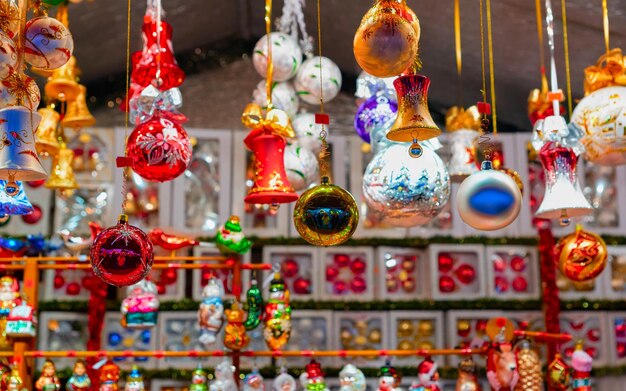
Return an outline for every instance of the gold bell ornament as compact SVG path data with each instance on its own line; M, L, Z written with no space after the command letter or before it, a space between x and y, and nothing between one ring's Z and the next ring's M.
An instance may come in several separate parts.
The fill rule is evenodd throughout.
M72 165L74 157L74 153L70 148L69 150L63 142L58 153L54 158L51 175L44 185L45 187L50 189L69 190L78 188L78 184L75 177Z
M79 85L76 81L77 77L77 72L76 59L73 55L66 64L54 70L52 74L49 78L44 88L45 93L51 100L68 101L72 101L76 99L80 91Z
M14 106L0 109L0 179L12 181L34 181L48 178L47 174L42 166L36 151L34 137L34 131L38 126L41 120L41 114L33 112L21 106Z
M97 122L89 111L86 100L86 87L79 84L79 92L75 99L69 102L68 103L66 114L61 122L64 127L72 128L76 130L83 128L92 126Z
M60 148L58 126L60 118L60 114L51 107L49 106L44 108L39 109L38 112L41 115L42 119L35 134L35 144L37 153L43 156L53 156L57 154Z

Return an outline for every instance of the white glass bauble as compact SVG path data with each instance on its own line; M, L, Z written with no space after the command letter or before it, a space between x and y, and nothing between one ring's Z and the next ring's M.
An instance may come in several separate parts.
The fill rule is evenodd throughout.
M285 168L289 182L296 191L304 190L312 184L319 181L320 177L318 163L318 161L315 154L310 150L301 146L298 142L292 142L286 146L284 156L284 162Z
M299 69L294 82L295 87L299 97L308 104L320 104L320 57L316 56L306 60ZM342 81L342 76L339 67L331 60L323 56L321 62L323 83L322 83L324 102L328 102L335 98L341 89Z
M296 115L299 105L298 97L294 88L289 82L280 82L275 84L272 90L272 103L274 108L282 110L286 112L290 118ZM253 93L253 101L265 109L267 106L267 102L266 83L263 79L257 86Z
M270 37L272 45L273 80L280 82L289 80L295 76L302 62L302 52L298 42L288 35L280 32L271 32ZM267 75L267 35L265 35L255 44L252 60L256 70L264 79Z

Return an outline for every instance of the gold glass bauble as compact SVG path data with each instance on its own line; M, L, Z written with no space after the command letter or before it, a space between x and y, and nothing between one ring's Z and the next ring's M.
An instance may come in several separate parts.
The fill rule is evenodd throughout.
M409 320L401 320L398 325L397 332L398 336L403 337L409 336L413 334L413 322Z
M374 6L365 14L355 34L353 45L354 55L361 68L371 75L382 78L396 76L400 74L412 65L417 55L420 32L419 22L413 11L408 8L404 0L378 0Z
M432 335L433 333L433 322L429 320L430 321L421 321L419 324L418 329L418 333L422 336L428 337Z
M338 186L330 184L328 177L323 177L321 184L309 189L302 194L296 203L293 216L295 227L302 238L311 244L319 246L331 246L341 244L350 238L357 228L359 216L357 203L350 193Z
M556 247L556 253L558 256L559 268L562 274L573 281L580 282L589 281L598 276L604 269L607 263L607 248L603 239L595 233L583 230L580 226L577 226L576 231L560 239Z
M414 349L414 345L412 342L412 341L407 340L403 340L398 343L397 348L399 350L412 350Z
M376 344L380 343L382 339L381 331L378 329L374 329L369 333L368 338L369 342Z

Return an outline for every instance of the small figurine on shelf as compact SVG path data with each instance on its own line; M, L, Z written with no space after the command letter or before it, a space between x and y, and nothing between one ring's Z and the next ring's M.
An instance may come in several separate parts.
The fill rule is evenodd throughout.
M438 367L436 363L431 359L428 355L417 367L418 382L413 384L410 388L410 391L441 391L441 388L439 386L439 378Z
M77 360L74 365L73 372L66 385L66 391L89 391L91 387L91 380L88 375L86 365L83 360Z
M403 390L400 387L401 377L397 370L388 362L380 369L379 376L378 387L378 391L399 391Z
M1 360L0 361L0 391L6 391L8 387L8 382L11 372L11 368L8 364Z
M211 277L202 292L202 301L198 313L198 319L201 330L199 341L206 346L216 342L216 337L222 327L223 323L224 308L222 299L224 295L224 290L221 279Z
M240 220L238 216L232 215L226 223L218 230L215 241L217 247L224 255L237 254L245 254L250 250L252 243L245 237L240 224Z
M215 367L215 380L210 383L209 388L210 391L237 391L237 386L235 382L234 375L235 368L228 360L224 360Z
M291 310L289 302L289 292L286 288L285 284L279 273L275 273L270 285L269 301L265 306L265 327L263 331L264 338L266 343L271 350L280 350L288 341L290 336L291 326Z
M198 364L198 367L193 371L192 375L191 384L189 387L189 391L208 391L207 376L206 372L202 368L201 364Z
M37 380L35 384L35 389L38 391L56 391L60 390L61 386L60 382L56 374L56 369L54 364L51 360L46 360L42 368L41 375Z
M572 360L571 364L572 368L572 391L592 391L590 376L590 373L592 369L593 361L592 357L583 349L582 341L578 341L576 348L572 356Z
M247 316L244 325L247 331L253 330L258 327L262 320L263 316L263 309L264 307L262 294L260 289L255 278L251 281L251 285L246 294L246 303L243 309L247 311Z
M306 391L328 391L325 381L323 372L320 364L317 361L313 360L305 366L305 372L302 373L300 377L300 382Z
M462 360L459 364L458 369L458 379L456 385L455 391L482 391L480 384L477 379L476 370L476 365L471 358L467 358Z
M125 388L124 386L124 391L144 391L145 389L143 381L143 377L139 371L137 366L133 366L131 370L126 379Z
M366 387L366 380L364 375L362 371L354 365L349 363L344 366L341 370L339 374L340 386L340 391L365 391Z
M17 365L13 364L15 365L12 367L10 376L8 377L7 386L7 391L27 391L27 389L23 386L23 382L20 375Z
M243 391L265 391L264 379L256 367L252 372L246 375L243 380Z
M245 313L240 307L238 302L234 301L229 310L225 310L227 324L225 325L224 342L225 347L232 350L242 350L249 344L250 338L247 334L245 326L243 325Z
M21 303L21 299L19 291L19 285L18 281L14 277L8 276L3 276L0 280L0 317L7 317L12 309L17 305Z
M5 333L7 337L11 338L32 337L36 337L37 327L37 320L34 309L24 300L20 300L22 301L11 310L6 320Z
M135 284L128 286L126 290L127 297L122 301L121 310L122 315L121 326L132 329L137 329L150 328L155 326L157 322L159 306L160 304L158 298L157 288L155 284L147 279L144 279Z
M509 319L503 318L494 318L488 321L486 332L492 342L492 346L489 348L487 360L487 378L493 391L513 391L519 380L519 375L516 357L511 342L514 335L514 327Z
M297 387L295 379L288 373L284 367L281 367L281 373L274 379L272 387L272 391L296 391L296 387Z
M101 368L99 377L100 383L99 391L118 391L119 388L118 383L120 376L120 370L118 366L113 362L111 360L107 360Z

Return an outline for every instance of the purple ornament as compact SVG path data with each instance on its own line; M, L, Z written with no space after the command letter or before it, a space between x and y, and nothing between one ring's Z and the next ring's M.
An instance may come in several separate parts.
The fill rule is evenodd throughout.
M369 98L359 107L355 116L354 126L357 133L366 143L370 143L370 134L377 131L386 130L393 125L396 119L398 107L396 101L391 99L384 94L379 94Z

